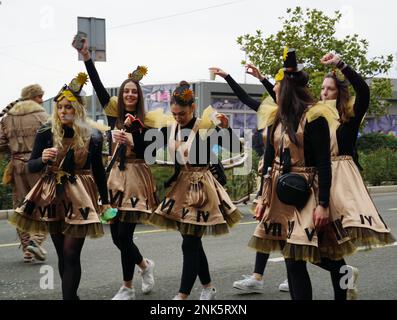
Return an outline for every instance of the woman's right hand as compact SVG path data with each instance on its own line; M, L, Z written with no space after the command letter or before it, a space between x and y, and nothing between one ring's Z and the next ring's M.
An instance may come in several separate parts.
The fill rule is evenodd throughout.
M253 65L248 63L245 67L246 69L246 73L247 73L253 76L259 80L261 81L265 78L256 66Z
M227 73L223 70L219 68L215 67L211 67L208 69L214 73L214 74L219 76L223 78L224 78L229 74Z
M77 49L76 46L76 35L73 40L72 45L83 57L84 61L86 61L90 59L91 57L89 50L89 46L88 39L86 38L82 38L82 41L83 45L81 49Z
M46 148L48 149L44 149L42 153L42 162L44 163L48 163L49 160L54 161L54 159L56 159L58 152L57 148Z
M260 199L258 199L258 203L255 209L255 218L257 221L261 221L263 217L266 207L262 202L262 200Z

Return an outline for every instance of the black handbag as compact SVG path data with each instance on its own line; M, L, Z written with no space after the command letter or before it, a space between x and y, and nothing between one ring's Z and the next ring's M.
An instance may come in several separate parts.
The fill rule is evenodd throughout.
M303 208L306 204L310 196L311 192L310 186L306 178L296 173L286 173L281 175L278 179L276 192L281 202L285 203L285 204L294 206L298 209Z
M278 179L276 189L277 195L280 201L288 205L294 206L298 209L303 208L306 204L310 196L311 192L311 186L305 177L297 173L290 173L291 161L290 152L288 148L283 151L283 141L280 147L280 163L282 166L282 174Z

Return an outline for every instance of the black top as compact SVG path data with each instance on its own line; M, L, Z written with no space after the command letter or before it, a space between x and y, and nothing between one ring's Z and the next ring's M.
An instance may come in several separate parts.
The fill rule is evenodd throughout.
M193 166L205 166L217 160L216 156L212 150L215 144L221 147L223 147L234 152L241 152L241 144L238 136L233 132L232 128L224 129L216 127L213 132L208 135L204 141L200 136L198 131L192 143L191 150L189 154L189 164ZM189 136L190 130L184 132L183 129L193 129L197 117L193 117L186 126L181 127L182 131L181 134L181 138L186 142ZM160 129L164 143L163 145L158 145L159 147L163 147L167 145L171 134L171 127L164 127ZM174 139L176 139L180 126L178 125L176 130ZM207 152L204 154L204 149Z
M199 132L197 132L193 141L191 149L190 149L188 162L191 166L198 167L204 167L211 164L215 164L218 162L218 158L215 154L212 149L214 145L218 145L219 147L223 147L233 152L241 152L242 146L238 136L233 133L232 128L224 129L216 127L214 131L204 140L200 137ZM157 143L156 147L163 147L167 145L171 134L171 127L164 127L160 129L163 141L162 145ZM190 122L185 126L182 127L181 138L186 142L189 136L190 130L184 132L183 129L193 129L196 118L194 116ZM175 170L173 176L165 183L165 187L169 187L172 182L176 180L180 172L181 164L175 161ZM176 130L174 139L176 140L180 125ZM155 150L153 153L153 157L155 157ZM176 160L179 160L176 156Z
M98 73L92 60L85 61L85 65L91 81L95 90L97 96L99 100L102 107L105 108L109 102L111 97L104 86L101 81ZM142 129L144 130L132 132L133 139L134 143L132 150L136 153L136 157L139 159L144 159L144 152L147 145L144 141L144 135L147 129ZM117 117L109 116L107 115L108 124L113 130L116 125ZM109 141L111 141L110 136L109 137Z
M337 136L339 152L339 155L349 155L354 157L357 164L357 156L355 147L360 125L369 107L370 95L370 91L368 86L364 79L355 71L351 67L347 66L342 70L342 72L351 84L356 94L356 97L354 107L354 117L351 117L348 122L345 122L340 125L337 130Z
M330 145L330 135L328 123L325 118L321 117L309 123L306 123L304 131L304 148L305 166L310 167L316 167L318 172L319 196L319 202L324 207L328 207L329 203L330 191L332 176L331 168ZM264 168L263 172L266 172L268 167L271 167L275 157L275 149L271 142L272 139L268 138L265 151L264 162ZM271 137L273 126L268 127L268 137Z
M258 111L258 109L261 103L248 95L244 89L229 75L228 74L225 78L225 79L240 101L255 111ZM261 82L265 87L267 91L276 103L276 96L274 90L273 91L274 86L273 84L269 82L265 77Z
M98 130L94 129L90 140L87 161L82 169L91 169L103 204L108 204L108 192L105 172L102 160L102 152L103 138L101 133ZM46 165L42 161L42 153L44 149L53 147L53 138L52 133L48 125L44 125L48 128L43 130L43 127L39 130L36 136L33 149L28 164L28 168L30 172L41 172ZM67 163L66 157L62 169L70 174L74 169L74 163ZM74 134L73 128L64 126L64 138L72 138ZM71 161L73 162L73 156Z

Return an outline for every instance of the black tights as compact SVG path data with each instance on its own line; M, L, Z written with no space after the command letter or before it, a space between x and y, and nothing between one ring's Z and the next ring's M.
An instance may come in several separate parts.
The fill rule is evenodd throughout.
M189 295L196 279L198 276L202 285L208 285L211 281L208 263L202 244L201 237L192 236L188 235L182 235L183 239L182 247L183 255L183 266L180 289L179 292L185 294Z
M139 250L133 241L134 233L136 225L135 223L120 222L117 218L110 226L111 230L111 234L113 242L117 247L120 250L123 275L123 281L127 282L132 280L134 275L135 265L138 264L138 265L142 262L143 258Z
M265 266L266 268L267 261L270 255L265 253L259 252L256 253L255 266L254 273L256 273L262 275L264 274Z
M291 298L294 300L312 300L312 288L310 278L307 269L307 265L305 261L296 261L292 259L285 259L287 270ZM345 259L337 260L337 261L326 258L321 258L321 262L314 264L330 272L334 293L334 300L346 300L347 289L342 289L339 282L344 275L344 273L340 273L342 266L346 265Z
M77 292L81 277L81 266L80 257L85 238L72 238L59 233L60 234L52 234L51 237L57 253L58 259L58 268L62 283L62 290L63 300L74 300L78 299Z

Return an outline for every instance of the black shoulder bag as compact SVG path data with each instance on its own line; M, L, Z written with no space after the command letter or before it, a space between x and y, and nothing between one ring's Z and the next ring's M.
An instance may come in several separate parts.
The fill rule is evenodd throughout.
M278 197L280 201L288 205L294 206L298 209L303 208L306 204L310 196L311 192L311 186L305 177L299 174L290 172L291 168L291 160L290 151L287 147L284 151L283 146L284 134L282 140L280 147L279 153L280 157L280 164L282 167L282 175L278 178L276 191Z

